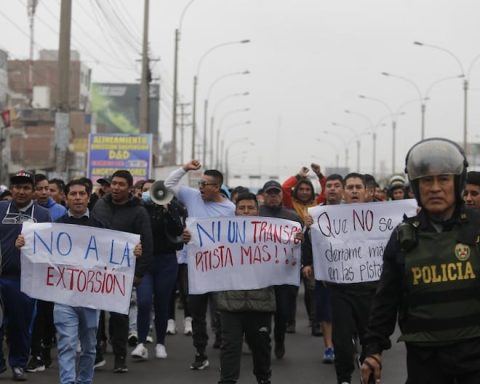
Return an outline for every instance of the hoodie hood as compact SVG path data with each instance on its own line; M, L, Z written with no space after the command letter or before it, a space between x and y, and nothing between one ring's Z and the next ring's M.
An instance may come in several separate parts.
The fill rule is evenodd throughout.
M292 193L292 197L296 200L302 203L307 204L315 200L315 193L313 184L310 179L306 178L302 178L302 179L298 181L293 189ZM303 202L298 199L297 195L298 189L301 184L305 184L310 186L312 192L310 198L307 202Z

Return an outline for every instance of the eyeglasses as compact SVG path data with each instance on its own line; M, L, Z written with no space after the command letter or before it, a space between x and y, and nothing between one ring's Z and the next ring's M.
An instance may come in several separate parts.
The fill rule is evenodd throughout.
M205 181L201 180L203 181L198 181L198 187L201 188L202 188L209 185L219 185L216 183L209 183Z

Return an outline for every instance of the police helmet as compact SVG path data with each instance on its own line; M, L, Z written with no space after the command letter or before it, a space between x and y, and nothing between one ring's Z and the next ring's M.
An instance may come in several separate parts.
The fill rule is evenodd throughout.
M389 198L393 199L393 194L394 190L399 189L405 190L406 182L404 176L397 174L391 177L388 182L387 188Z
M468 165L465 155L461 147L453 141L442 138L429 138L416 143L408 152L405 160L406 164L405 173L407 173L411 188L419 205L421 205L419 193L418 180L423 177L437 175L454 175L455 185L455 195L457 204L461 203Z

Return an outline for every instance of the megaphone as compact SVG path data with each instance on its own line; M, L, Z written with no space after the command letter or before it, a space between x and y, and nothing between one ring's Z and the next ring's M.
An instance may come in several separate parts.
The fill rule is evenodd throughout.
M165 186L163 180L160 180L153 183L150 188L149 191L151 199L155 204L160 205L166 205L173 199L174 195L173 191Z

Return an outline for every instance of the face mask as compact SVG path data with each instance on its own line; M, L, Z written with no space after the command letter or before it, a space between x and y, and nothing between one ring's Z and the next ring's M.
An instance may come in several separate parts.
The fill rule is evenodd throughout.
M151 198L150 193L149 191L146 191L142 193L142 200L146 203L152 203L152 202Z

